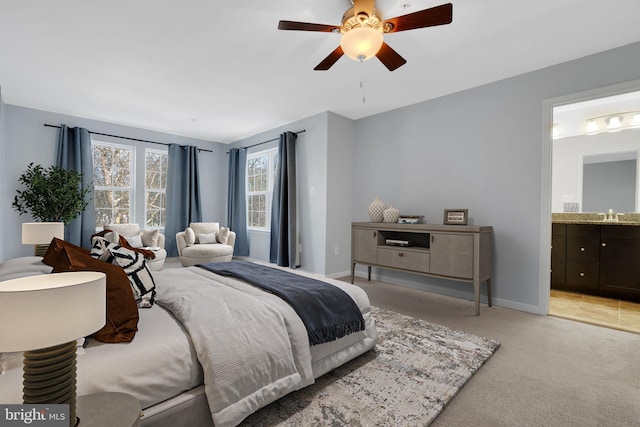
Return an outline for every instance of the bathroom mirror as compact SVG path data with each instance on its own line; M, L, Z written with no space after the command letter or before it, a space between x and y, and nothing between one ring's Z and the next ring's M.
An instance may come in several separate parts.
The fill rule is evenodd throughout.
M640 91L583 102L554 107L554 136L552 150L552 212L591 212L604 213L610 209L619 213L640 212L640 174L638 170L640 153L640 129L634 121L640 109ZM621 127L609 129L610 117L619 114L621 121ZM592 120L594 128L587 135L587 125Z

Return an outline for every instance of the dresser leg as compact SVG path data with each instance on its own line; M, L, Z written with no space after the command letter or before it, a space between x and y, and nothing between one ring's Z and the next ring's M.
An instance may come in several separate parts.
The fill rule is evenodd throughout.
M355 283L354 282L355 272L355 262L353 262L351 268L351 284Z
M480 316L480 285L479 281L475 280L474 280L473 284L474 288L475 302L476 316Z
M490 307L492 306L491 293L491 278L488 278L487 281L487 288L488 302L488 306Z
M372 267L370 266L368 266L368 281L371 281L371 271Z

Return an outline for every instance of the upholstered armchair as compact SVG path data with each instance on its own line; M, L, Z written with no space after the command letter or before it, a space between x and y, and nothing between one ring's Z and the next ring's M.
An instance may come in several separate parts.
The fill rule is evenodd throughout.
M191 223L186 230L176 234L176 240L177 248L181 263L185 267L202 263L231 261L232 260L236 234L228 229L219 227L219 223L209 222L202 222L198 223Z
M146 260L147 266L150 270L154 271L161 270L164 265L167 255L165 248L165 236L156 229L152 230L141 230L138 224L108 224L104 226L104 230L114 231L126 239L130 246L137 248L145 248L153 251L155 258Z

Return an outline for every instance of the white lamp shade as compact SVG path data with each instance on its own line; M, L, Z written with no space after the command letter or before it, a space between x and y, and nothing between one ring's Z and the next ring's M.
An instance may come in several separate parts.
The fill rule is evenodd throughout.
M94 272L70 272L48 274L19 278L2 282L0 288L0 352L11 352L37 350L73 341L91 334L102 328L106 321L106 277L104 273Z
M33 223L22 223L22 244L32 244L30 245L46 244L50 243L53 238L56 237L60 239L64 239L64 223L60 222L37 222Z
M341 38L340 44L345 55L354 60L363 61L369 59L377 54L381 47L383 42L383 36L380 31L370 27L356 27L343 34Z
M622 122L620 117L618 116L613 116L608 118L607 119L607 129L609 132L621 130L622 126Z
M599 127L596 122L595 120L588 120L587 122L586 133L589 134L594 134L598 132L599 132Z

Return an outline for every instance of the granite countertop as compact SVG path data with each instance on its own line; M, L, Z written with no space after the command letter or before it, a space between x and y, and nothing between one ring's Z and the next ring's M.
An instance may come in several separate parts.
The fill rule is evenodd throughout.
M552 222L558 223L575 224L594 224L626 226L640 226L640 213L620 213L618 221L610 221L604 220L603 214L595 213L552 213Z

